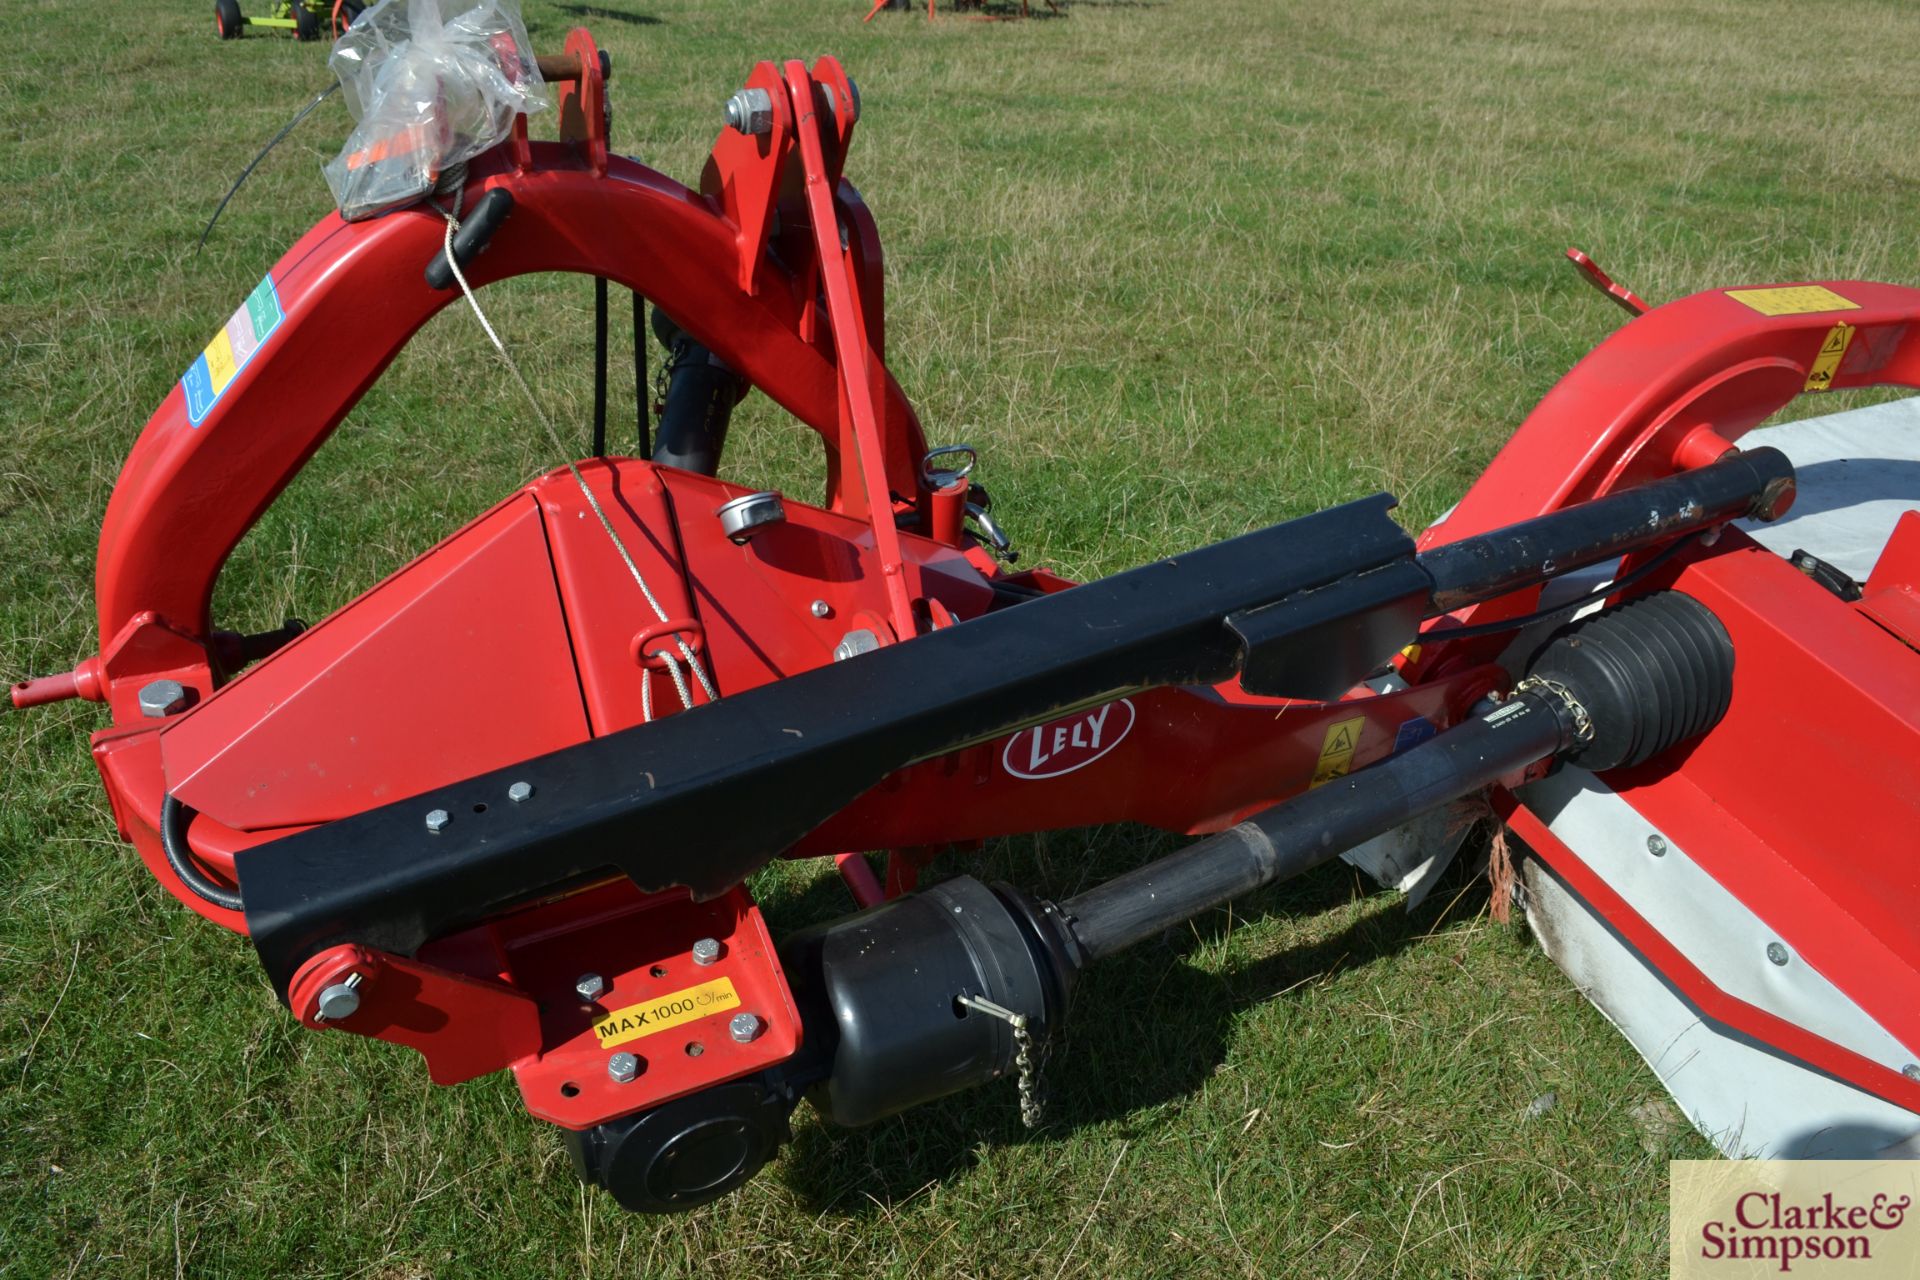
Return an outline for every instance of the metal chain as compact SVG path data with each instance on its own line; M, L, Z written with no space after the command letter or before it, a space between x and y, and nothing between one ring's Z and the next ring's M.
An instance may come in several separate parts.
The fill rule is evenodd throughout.
M963 993L956 998L959 1004L1005 1021L1011 1027L1016 1047L1016 1063L1021 1116L1024 1127L1030 1130L1039 1128L1043 1124L1045 1101L1042 1090L1040 1056L1026 1015L1015 1012L982 997Z
M1515 693L1533 690L1542 690L1559 698L1573 719L1576 743L1586 743L1592 741L1595 731L1590 714L1584 706L1564 684L1541 675L1536 674L1528 677L1515 686Z

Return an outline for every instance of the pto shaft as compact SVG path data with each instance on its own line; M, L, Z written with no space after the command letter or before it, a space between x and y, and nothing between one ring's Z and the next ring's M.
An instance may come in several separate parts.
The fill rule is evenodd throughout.
M1301 874L1413 818L1522 771L1574 744L1577 730L1569 705L1557 694L1529 689L1419 746L1369 768L1336 779L1224 831L1060 903L1086 961L1103 958L1260 887Z

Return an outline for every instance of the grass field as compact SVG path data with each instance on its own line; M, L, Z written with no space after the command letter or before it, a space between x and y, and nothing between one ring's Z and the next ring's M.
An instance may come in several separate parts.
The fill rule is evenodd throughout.
M1450 504L1543 391L1621 319L1559 261L1576 242L1648 297L1810 275L1914 278L1918 11L1895 0L1817 11L1783 0L1547 2L1083 0L1063 18L989 24L889 13L862 27L858 0L528 0L528 23L544 48L584 21L615 59L616 145L691 180L732 90L757 58L835 52L861 84L866 111L850 166L886 237L892 364L936 440L968 439L1028 560L1092 576L1385 487L1417 524ZM352 1036L304 1033L278 1007L247 945L180 909L118 843L85 746L99 709L69 703L0 723L0 1276L648 1277L677 1275L1254 1276L1652 1276L1665 1262L1666 1160L1710 1149L1659 1120L1661 1091L1628 1047L1464 875L1415 912L1336 867L1120 959L1089 977L1051 1068L1053 1123L1025 1134L1011 1088L988 1089L858 1133L827 1130L803 1107L789 1152L738 1196L674 1221L632 1218L572 1182L554 1133L526 1118L508 1078L434 1090L411 1054ZM0 35L0 677L63 669L92 651L92 547L118 465L147 416L238 300L329 203L317 169L347 129L332 103L261 168L198 257L192 242L233 175L325 78L323 51L274 37L219 44L205 4L5 0ZM237 552L220 587L218 620L239 630L322 616L553 462L465 312L434 320ZM591 292L583 280L542 278L489 290L490 308L542 394L585 439ZM1160 838L1108 829L991 846L989 871L1058 894L1169 846ZM804 487L803 435L760 400L737 420L735 475ZM836 885L810 866L768 874L759 885L776 929L843 911Z

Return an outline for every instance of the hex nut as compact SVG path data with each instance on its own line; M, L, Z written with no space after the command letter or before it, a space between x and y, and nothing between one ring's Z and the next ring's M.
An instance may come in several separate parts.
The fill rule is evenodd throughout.
M640 1061L635 1054L628 1052L620 1052L612 1055L608 1060L607 1069L609 1077L614 1083L623 1084L632 1082L639 1075Z
M1646 845L1649 853L1656 857L1664 856L1668 850L1668 844L1662 836L1655 834L1647 838Z
M736 1042L744 1044L752 1041L759 1036L763 1028L762 1020L755 1014L743 1012L735 1015L731 1020L729 1026L729 1033Z
M773 126L773 100L768 90L750 87L739 90L726 101L725 116L727 125L744 134L755 136L770 134Z
M437 834L443 831L451 823L451 815L447 810L435 808L426 815L425 824L430 832Z
M847 632L834 650L833 659L837 662L876 650L880 647L879 639L875 632L867 628L859 628Z
M184 709L187 704L187 691L180 681L169 679L161 679L150 682L138 691L138 701L143 716L150 718L163 718Z

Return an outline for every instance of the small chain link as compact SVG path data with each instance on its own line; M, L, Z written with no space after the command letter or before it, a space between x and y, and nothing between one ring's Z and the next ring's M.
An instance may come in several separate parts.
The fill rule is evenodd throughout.
M1007 1022L1011 1027L1016 1047L1016 1063L1022 1124L1030 1130L1039 1128L1044 1120L1045 1099L1042 1091L1040 1054L1025 1014L1015 1012L984 998L963 993L956 1000L962 1005Z
M1564 684L1538 674L1527 677L1514 687L1516 693L1532 690L1543 690L1559 698L1574 720L1576 742L1583 743L1591 741L1595 732L1591 717L1587 710Z

